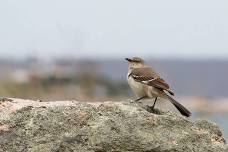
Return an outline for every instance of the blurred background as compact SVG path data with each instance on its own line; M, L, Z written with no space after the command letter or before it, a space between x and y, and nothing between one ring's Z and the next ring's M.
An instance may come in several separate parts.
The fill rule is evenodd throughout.
M228 0L200 0L185 1L177 0L140 0L115 0L110 1L104 0L96 0L92 1L86 0L38 0L9 0L0 2L0 96L5 97L12 97L47 101L60 100L103 101L109 100L118 101L135 99L126 81L127 63L123 58L137 56L144 58L149 65L153 66L170 85L176 94L176 99L191 110L194 118L204 118L217 122L228 140L228 78ZM157 104L157 108L165 108L169 110L174 107L168 102L164 105ZM154 103L148 100L149 105Z

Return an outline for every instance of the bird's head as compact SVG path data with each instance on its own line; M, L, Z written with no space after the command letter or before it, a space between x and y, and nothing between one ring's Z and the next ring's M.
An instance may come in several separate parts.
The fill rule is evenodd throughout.
M132 58L125 58L129 63L129 68L139 68L144 66L145 62L144 60L138 57L134 57Z

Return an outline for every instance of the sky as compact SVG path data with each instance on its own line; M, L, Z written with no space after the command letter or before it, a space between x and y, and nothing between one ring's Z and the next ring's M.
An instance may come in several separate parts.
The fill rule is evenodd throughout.
M88 57L96 58L101 57L144 56L146 57L165 58L228 58L228 0L192 0L190 1L176 0L80 0L9 0L0 0L0 57L9 57L44 56L48 57L63 56Z

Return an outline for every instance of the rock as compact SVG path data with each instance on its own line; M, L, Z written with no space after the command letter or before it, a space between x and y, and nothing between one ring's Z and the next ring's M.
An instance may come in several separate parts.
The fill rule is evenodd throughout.
M109 151L118 152L190 152L194 151L199 152L227 152L228 148L218 126L214 123L204 120L191 121L191 120L175 113L149 110L145 110L145 106L136 103L124 102L85 102L67 101L45 102L17 99L0 101L0 151L15 152L22 152L26 151L33 152L96 152L107 152Z

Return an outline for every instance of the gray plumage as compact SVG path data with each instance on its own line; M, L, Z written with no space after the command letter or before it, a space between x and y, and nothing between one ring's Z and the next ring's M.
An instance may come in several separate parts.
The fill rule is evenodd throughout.
M179 110L182 115L189 117L192 113L188 110L182 105L171 97L166 92L173 96L174 94L169 85L165 81L165 80L160 77L152 68L145 65L145 61L142 59L138 57L131 58L133 59L126 58L127 61L129 61L129 68L127 78L129 85L133 91L139 99L137 100L140 100L144 98L155 98L154 107L157 97L161 97L162 98L167 99Z

